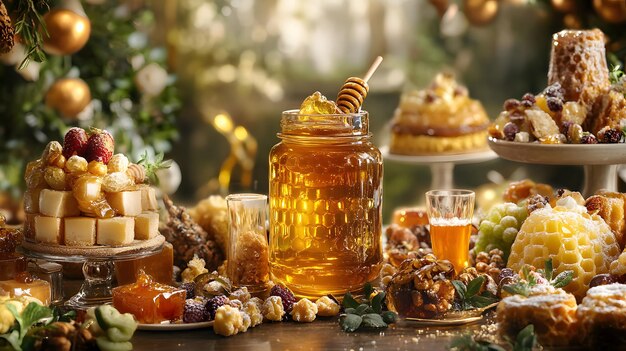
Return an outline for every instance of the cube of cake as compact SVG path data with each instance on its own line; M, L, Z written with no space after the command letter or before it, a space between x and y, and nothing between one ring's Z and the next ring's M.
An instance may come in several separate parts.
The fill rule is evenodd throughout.
M37 215L34 220L35 226L35 240L38 242L57 244L63 243L62 219L57 217L49 217L45 216Z
M96 242L96 219L89 217L69 217L64 219L64 239L65 245L72 246L93 246Z
M156 189L146 185L141 187L140 192L141 190L141 195L142 211L156 211L158 208L158 203L156 197Z
M141 193L140 189L135 191L127 191L108 193L105 195L106 199L110 206L114 209L116 213L125 216L136 216L142 213L142 208Z
M46 216L59 218L66 217L77 216L81 214L76 200L73 196L71 191L60 191L48 189L43 189L39 196L39 209L40 213Z
M153 238L158 234L159 222L159 214L155 212L144 212L139 215L135 217L135 234L134 238L138 240L147 240Z
M97 228L96 243L100 245L105 245L116 246L127 245L133 242L134 238L134 217L112 217L114 218L102 219L97 219Z
M121 313L129 313L133 314L139 323L146 323L150 324L159 323L165 321L176 321L182 319L186 295L186 291L168 285L157 283L150 276L140 271L136 283L117 287L112 290L112 305Z

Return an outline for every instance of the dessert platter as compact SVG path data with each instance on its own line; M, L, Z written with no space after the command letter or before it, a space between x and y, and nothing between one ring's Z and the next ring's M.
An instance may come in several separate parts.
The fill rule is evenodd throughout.
M479 101L470 98L467 89L456 82L451 74L441 73L434 78L430 86L423 90L409 91L403 95L391 121L391 139L389 145L380 147L385 160L420 165L429 165L431 170L431 189L453 189L453 172L455 164L478 163L496 159L498 155L487 147L487 130L489 119L482 105Z
M510 183L497 204L474 212L475 194L468 190L433 190L426 193L427 207L396 209L391 224L382 228L383 153L391 160L439 165L490 160L496 154L484 151L487 144L502 157L526 162L599 165L622 161L624 95L606 81L601 31L565 31L555 35L549 87L539 94L505 102L504 110L490 127L482 106L448 75L439 75L430 88L404 96L394 117L391 144L381 152L370 140L368 113L361 108L369 90L368 81L382 59L377 59L365 76L347 78L334 102L317 91L304 99L299 109L283 111L278 143L269 153L269 197L259 193L208 197L188 210L164 196L160 199L147 181L157 166L114 153L114 139L107 131L70 128L61 142L51 141L40 157L25 168L24 229L0 228L0 306L8 322L0 321L0 334L22 348L32 336L44 350L61 329L72 335L71 348L130 351L135 330L147 331L144 341L161 332L209 329L206 334L192 334L218 343L264 323L275 327L281 323L332 323L334 336L340 330L355 338L362 331L403 331L415 336L415 329L473 333L456 336L449 347L459 350L529 347L572 347L607 348L624 343L626 313L626 196L606 182L594 182L582 193L526 180ZM26 256L59 262L82 262L85 281L80 291L64 307L85 312L68 316L50 306L56 282L28 269ZM438 188L451 187L451 167L439 179ZM580 54L572 63L566 58Z
M626 116L626 101L619 85L611 82L606 62L603 33L597 29L588 31L563 31L554 35L552 47L548 87L538 95L525 94L521 100L509 99L504 104L504 110L489 129L489 145L500 157L517 162L558 165L583 165L585 173L583 195L588 196L601 189L617 190L617 166L626 162L626 156L624 152L623 121Z

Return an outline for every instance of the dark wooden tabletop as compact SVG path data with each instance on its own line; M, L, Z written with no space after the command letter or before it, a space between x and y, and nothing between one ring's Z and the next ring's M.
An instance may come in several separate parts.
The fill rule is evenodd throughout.
M365 331L345 334L340 328L336 317L319 319L311 323L283 322L266 322L241 334L229 337L217 336L211 328L183 331L137 331L132 340L134 351L187 350L207 350L230 351L251 350L259 351L280 350L301 351L308 350L331 350L354 351L377 350L445 350L454 336L478 330L484 325L493 321L488 317L479 322L462 326L446 327L427 327L401 322L380 331ZM82 282L78 280L64 280L65 297L68 298L75 294Z

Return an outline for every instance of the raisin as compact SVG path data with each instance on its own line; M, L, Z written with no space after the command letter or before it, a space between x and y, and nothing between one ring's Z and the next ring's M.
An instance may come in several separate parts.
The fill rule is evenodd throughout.
M507 123L506 123L503 129L503 132L505 136L505 139L509 141L514 141L515 137L516 134L520 131L518 126L515 123L509 122Z

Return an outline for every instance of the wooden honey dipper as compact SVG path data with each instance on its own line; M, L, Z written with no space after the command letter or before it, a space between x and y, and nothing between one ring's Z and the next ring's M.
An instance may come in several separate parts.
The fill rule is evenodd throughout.
M369 91L369 87L367 83L382 61L384 59L380 56L378 56L362 79L358 77L349 77L345 82L339 92L336 102L339 109L344 113L355 113L359 111L362 104Z

